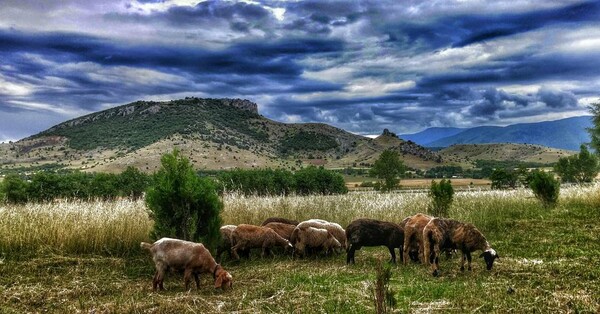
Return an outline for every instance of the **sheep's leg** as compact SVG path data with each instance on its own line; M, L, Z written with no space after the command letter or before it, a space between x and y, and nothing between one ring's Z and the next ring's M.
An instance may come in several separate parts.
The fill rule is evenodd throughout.
M184 278L185 290L188 291L189 289L189 284L191 280L192 270L190 268L186 268L184 272Z
M405 262L404 261L404 255L403 246L400 246L399 249L399 256L401 260L401 263Z
M194 279L196 284L197 289L201 288L200 287L200 285L199 274L197 273L192 274L194 275Z
M394 263L396 263L396 259L395 250L393 246L389 246L388 248L391 256L390 263L396 264Z
M356 247L352 244L351 244L348 250L347 255L347 264L353 264L355 263L354 258L355 253L356 249Z
M155 291L157 286L159 290L164 290L163 282L164 280L164 274L165 270L163 269L157 269L157 272L155 276L154 289L155 289Z
M468 270L471 271L472 271L471 265L472 257L470 252L467 252L465 253L467 258L468 264Z
M409 248L410 243L410 235L406 236L405 234L405 237L403 247L403 255L402 259L405 265L406 263L407 265L409 258L408 254L410 247Z
M158 274L159 274L158 270L156 270L153 278L153 290L156 291L158 286Z
M460 266L461 264L460 270L463 271L464 271L464 266L466 258L466 254L463 252L461 255L461 262Z
M231 254L232 252L233 256L236 260L240 260L240 256L239 256L237 251L238 251L239 248L237 244L231 249Z
M433 270L432 274L437 277L439 274L439 263L440 249L438 245L434 245L432 255L430 261L431 259L432 269Z

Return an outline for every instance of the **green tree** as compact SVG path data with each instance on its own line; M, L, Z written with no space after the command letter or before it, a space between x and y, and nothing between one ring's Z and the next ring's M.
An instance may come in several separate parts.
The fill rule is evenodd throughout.
M432 180L430 189L429 194L432 200L429 210L433 216L442 217L448 217L448 211L453 201L454 191L450 180L443 179L438 183L434 181L436 180Z
M490 180L492 181L491 188L494 189L498 189L515 188L517 184L517 177L514 172L504 169L500 168L493 171L490 176Z
M23 204L28 201L27 191L28 183L16 174L8 174L4 179L0 185L0 194L3 194L6 202L12 203Z
M530 186L534 194L542 203L546 207L554 207L558 201L559 193L560 189L560 185L559 181L554 178L553 174L544 172L538 170L533 172L530 181Z
M381 185L381 191L390 191L394 189L399 183L399 177L403 176L406 170L406 168L403 162L400 158L397 152L390 150L384 150L374 164L370 171L370 175L378 178L382 180Z
M221 225L220 213L223 207L223 203L219 198L214 185L210 179L199 177L194 170L188 159L180 155L175 149L172 153L163 155L161 159L161 168L155 175L154 182L148 190L146 197L146 204L152 212L155 223L151 236L155 238L168 237L173 237L186 240L204 243L208 248L215 248L220 238L219 229Z
M147 175L136 168L129 165L126 170L121 173L119 177L119 189L121 190L121 194L124 196L130 197L134 199L138 199L142 197L143 193L147 188L149 184L150 179Z
M562 182L570 182L577 183L592 182L599 172L599 164L598 157L590 153L585 145L581 145L579 154L566 157L560 158L554 168L555 172L560 176Z
M594 103L590 105L589 109L593 116L592 121L593 119L593 127L587 129L591 137L590 147L595 150L596 155L600 155L600 102Z

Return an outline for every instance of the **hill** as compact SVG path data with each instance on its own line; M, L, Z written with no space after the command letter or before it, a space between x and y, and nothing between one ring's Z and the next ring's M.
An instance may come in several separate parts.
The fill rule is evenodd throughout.
M411 134L405 134L399 135L399 137L406 140L410 140L420 145L431 147L434 147L428 144L437 140L451 136L462 132L466 130L465 128L439 127L431 127L433 128L428 128L420 132Z
M459 164L467 167L472 166L478 160L513 161L519 161L529 163L547 164L556 162L559 158L571 155L578 152L551 148L539 145L527 144L499 143L501 144L457 144L441 150L439 152L442 157L446 162Z
M384 149L393 149L401 153L408 166L421 169L433 167L441 162L439 155L410 141L404 141L391 134L384 133L379 140L362 137L328 125L315 123L287 124L267 119L259 114L255 103L239 99L211 99L187 98L164 102L140 101L83 116L54 126L45 131L17 142L0 146L0 163L4 169L42 167L64 168L114 172L133 166L148 172L158 169L161 155L177 148L194 163L196 168L213 170L233 168L272 167L293 168L304 165L312 164L335 168L354 166L367 166L374 162Z
M468 129L456 134L445 137L431 142L418 144L430 147L446 147L456 144L510 143L517 143L536 144L560 149L573 150L579 150L579 146L583 143L590 142L590 137L585 128L592 127L592 121L590 116L583 116L557 120L534 123L516 124L504 127L488 126L477 127Z

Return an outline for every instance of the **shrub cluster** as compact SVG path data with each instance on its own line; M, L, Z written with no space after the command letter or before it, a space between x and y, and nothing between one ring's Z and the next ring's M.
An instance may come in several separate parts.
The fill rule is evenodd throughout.
M429 208L429 212L434 216L439 217L448 217L448 212L451 205L453 201L454 191L450 180L443 179L438 183L432 180L430 189L429 194L432 200L432 202Z
M299 170L294 173L286 170L276 169L269 169L247 170L239 169L217 173L217 179L222 189L228 191L232 191L247 195L282 195L295 194L299 195L318 194L328 195L333 194L343 194L348 192L342 175L325 169L321 167L310 166Z
M29 177L24 177L14 174L7 175L0 185L0 194L5 202L12 203L39 202L45 202L60 198L71 199L113 199L117 197L125 197L140 198L150 182L151 177L130 166L129 168L120 174L94 173L84 173L78 172L59 174L47 171L38 172Z

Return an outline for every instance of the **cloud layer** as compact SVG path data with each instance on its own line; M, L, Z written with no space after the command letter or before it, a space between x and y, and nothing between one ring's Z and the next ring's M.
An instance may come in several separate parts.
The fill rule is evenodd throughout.
M73 117L140 99L166 100L185 96L246 98L257 102L263 115L283 122L325 122L359 134L372 134L388 128L398 133L413 132L431 126L470 126L538 121L585 114L587 104L599 100L600 74L594 65L600 63L600 4L596 1L555 1L544 3L537 1L360 1L196 1L188 0L40 1L6 0L0 13L0 119L0 141L25 137Z

